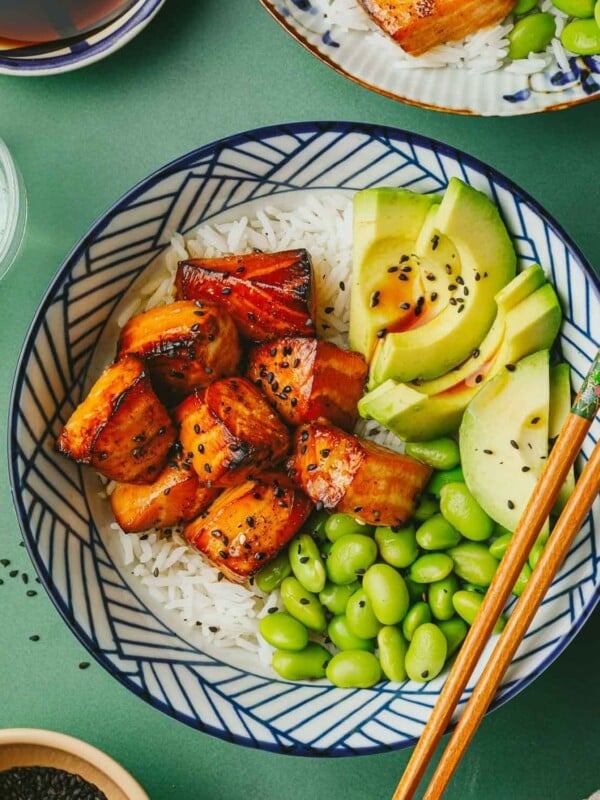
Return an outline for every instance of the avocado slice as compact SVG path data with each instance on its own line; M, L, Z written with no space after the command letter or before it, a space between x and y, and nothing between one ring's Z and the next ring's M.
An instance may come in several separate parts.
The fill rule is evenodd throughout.
M572 402L570 379L570 366L565 363L560 363L550 367L550 409L548 433L550 448L558 436L571 408ZM575 487L575 469L571 467L557 497L553 509L553 514L559 515Z
M486 195L456 178L452 178L440 204L426 219L427 235L420 235L415 251L421 264L420 281L412 284L416 291L411 300L411 314L399 325L379 331L379 338L370 367L369 388L373 388L390 378L399 381L434 378L445 373L466 359L482 340L492 325L496 312L495 295L515 276L516 264L515 251L498 209Z
M483 341L459 367L436 379L405 384L389 379L362 397L358 405L360 416L376 419L403 440L422 441L451 433L458 430L463 413L468 404L486 382L509 364L513 364L536 350L550 348L559 330L561 319L560 305L553 287L546 280L540 265L532 265L516 277L496 295L498 310L494 324Z
M415 243L430 208L437 206L442 199L436 195L421 195L404 188L378 187L358 191L353 197L353 275L350 302L350 318L349 341L351 349L360 352L369 360L377 341L377 332L392 326L407 316L401 304L412 299L412 284L418 273L418 259L415 254Z
M476 395L466 409L460 428L459 440L462 466L465 481L472 494L489 516L509 530L514 531L544 466L548 453L550 389L549 350L540 350L520 360L512 370L503 370L488 382Z

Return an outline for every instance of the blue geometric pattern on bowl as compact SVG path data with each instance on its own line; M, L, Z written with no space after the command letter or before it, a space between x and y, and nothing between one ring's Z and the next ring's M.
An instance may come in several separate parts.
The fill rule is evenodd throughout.
M365 87L397 100L432 109L463 114L487 116L506 116L527 114L559 109L600 97L600 86L591 73L600 71L600 55L569 59L574 74L567 73L564 80L553 82L557 72L556 61L542 72L529 76L511 72L504 67L486 72L452 67L430 68L422 67L400 68L399 48L389 37L365 30L346 29L332 23L324 0L258 0L282 27L311 53L337 71Z
M0 50L0 74L9 74L25 76L56 74L76 69L99 60L120 48L138 34L156 14L165 0L138 0L132 7L115 20L95 31L91 32L85 36L62 43L53 43L15 50Z
M599 287L588 264L558 225L526 194L484 164L443 144L391 128L340 122L308 123L266 128L237 135L198 149L162 168L127 193L96 222L64 262L41 303L22 350L10 405L9 456L13 492L24 539L42 582L68 625L93 655L118 680L149 703L190 726L237 743L293 754L345 755L370 753L411 745L420 734L443 684L442 676L428 684L381 684L369 690L342 690L322 682L287 683L260 667L254 657L244 661L202 645L173 621L113 559L108 505L99 501L95 476L54 453L53 442L94 372L94 355L111 325L122 296L166 245L173 231L187 231L202 221L234 218L266 202L292 205L307 192L348 191L376 185L403 185L420 192L442 192L451 176L459 177L487 193L497 203L512 234L522 266L538 260L549 273L566 309L561 338L562 353L572 366L574 383L580 383L600 342ZM494 705L512 698L558 656L586 620L598 599L600 507L596 503L506 676ZM596 421L584 443L583 458L587 458L600 432Z

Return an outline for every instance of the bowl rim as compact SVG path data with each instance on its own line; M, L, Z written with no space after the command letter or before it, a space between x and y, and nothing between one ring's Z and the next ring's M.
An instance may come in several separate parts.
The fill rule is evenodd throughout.
M130 8L125 10L123 14L105 25L60 48L54 43L50 43L46 51L41 45L35 48L35 57L28 55L25 48L20 48L16 54L10 55L15 51L7 50L0 50L0 73L27 77L46 76L75 70L96 62L117 51L141 32L159 11L166 0L139 0Z
M9 728L0 730L0 749L6 746L37 745L50 749L63 752L91 765L111 778L130 800L150 800L149 796L133 776L116 760L105 752L83 740L70 735L48 729L30 728Z
M529 205L569 249L589 278L596 292L600 297L600 279L576 244L557 221L530 195L502 173L461 150L432 138L391 126L341 121L303 121L264 126L223 137L194 149L168 162L140 180L101 213L67 254L43 295L28 328L18 357L9 400L7 443L8 447L9 481L13 502L25 545L43 586L67 626L95 660L127 689L167 715L191 727L230 742L275 752L304 756L346 757L352 755L368 755L413 746L419 738L414 736L391 744L379 743L373 746L350 750L322 750L298 743L288 750L283 743L262 741L204 722L199 723L150 694L117 669L101 650L96 648L78 622L72 618L62 598L54 591L38 552L31 541L28 517L19 489L17 424L18 418L18 399L24 380L24 368L30 356L38 329L59 286L88 245L111 221L114 215L122 210L134 199L171 174L224 146L231 147L250 141L259 141L278 135L296 135L313 132L336 132L344 135L362 133L372 138L376 135L422 147L447 156L475 169ZM501 706L531 684L564 650L583 626L600 600L600 582L596 587L587 605L580 608L578 618L551 651L531 673L506 685L503 695L491 702L490 711Z

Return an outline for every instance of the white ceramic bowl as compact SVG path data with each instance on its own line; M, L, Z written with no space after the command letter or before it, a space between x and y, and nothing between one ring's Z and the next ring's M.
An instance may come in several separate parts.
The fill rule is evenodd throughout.
M397 100L421 107L460 114L484 116L513 116L563 108L600 98L600 56L569 57L569 68L564 72L553 59L543 71L532 75L516 74L505 67L487 72L449 67L400 69L399 49L391 40L377 33L355 29L346 30L334 24L327 14L325 0L259 0L266 9L292 37L323 62L360 85Z
M395 129L341 122L309 122L262 129L236 135L192 152L158 170L121 198L95 223L71 252L42 300L23 347L11 400L9 429L11 482L24 539L42 582L69 626L91 653L113 675L141 698L186 724L237 743L289 753L331 755L364 754L411 745L419 735L443 685L443 674L430 683L382 683L368 690L342 690L323 681L290 683L280 679L253 655L212 649L156 602L122 564L109 510L98 497L97 476L57 455L51 446L74 404L80 401L93 376L95 351L115 319L121 298L168 243L174 231L188 232L202 221L231 220L271 203L292 209L308 193L351 192L372 185L405 185L422 192L443 191L450 176L458 176L488 194L497 203L513 237L521 267L539 260L560 294L565 313L560 340L564 358L570 363L575 384L582 379L600 343L599 287L590 267L560 226L532 199L495 170L446 145ZM494 704L503 703L529 684L568 644L597 603L600 583L600 508L596 503L504 680ZM596 422L586 440L582 458L587 458L600 431Z
M148 796L135 779L119 764L104 752L81 740L61 733L40 729L18 728L0 730L0 771L6 770L16 767L49 767L66 771L78 775L101 790L111 800L149 800Z

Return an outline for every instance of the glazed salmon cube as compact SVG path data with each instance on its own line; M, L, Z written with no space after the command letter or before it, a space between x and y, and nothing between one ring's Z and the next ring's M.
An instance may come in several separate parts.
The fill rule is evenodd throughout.
M206 512L185 526L183 533L188 542L199 550L231 580L237 582L244 582L257 572L285 546L306 520L313 507L308 497L283 474L275 472L262 474L225 490L212 504Z
M299 249L274 253L255 252L245 255L239 255L208 259L202 258L179 262L176 280L177 298L182 299L206 300L220 303L230 312L243 336L253 341L263 341L283 335L314 335L315 303L314 284L311 258L306 250Z
M56 450L79 463L89 465L110 480L134 483L151 483L166 464L169 451L176 438L176 431L168 412L155 393L143 361L135 356L126 356L105 369L81 404L77 407L63 428L56 442Z
M301 426L296 432L292 456L289 461L290 476L298 482L312 501L328 510L346 513L368 524L393 526L404 523L414 512L417 498L424 488L432 472L430 467L404 454L400 454L367 440L359 438L321 421Z
M155 528L167 528L176 526L197 516L208 507L219 494L219 490L201 485L189 462L180 455L168 462L153 484L141 484L121 483L116 486L109 496L111 505L116 521L125 532L137 532Z
M357 404L363 393L368 368L362 354L343 350L331 343L314 338L294 337L285 337L257 345L250 350L247 371L248 376L263 393L285 421L293 427L320 417L345 430L352 430L358 418Z
M248 379L241 377L232 377L213 382L205 389L189 396L174 411L175 418L180 424L179 436L185 457L189 460L204 485L223 487L239 482L250 474L272 467L283 459L289 447L290 438L289 431L259 391Z
M359 0L365 10L377 24L409 54L417 56L442 43L458 40L483 28L495 25L510 13L516 4L516 0L436 0Z
M203 388L215 379L237 374L241 355L241 348L237 329L230 314L223 307L210 303L199 303L192 301L179 301L151 309L130 319L123 328L119 339L118 350L119 355L134 354L145 360L157 392L166 402L176 402L197 388Z

